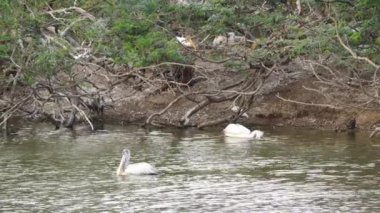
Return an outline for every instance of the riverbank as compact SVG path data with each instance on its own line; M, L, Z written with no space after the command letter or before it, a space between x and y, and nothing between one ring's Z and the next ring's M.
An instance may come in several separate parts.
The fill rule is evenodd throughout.
M282 70L287 70L287 73L275 73L270 77L250 108L246 111L248 117L241 116L237 122L249 125L283 126L294 127L302 127L343 131L353 127L353 122L355 122L355 128L367 131L372 129L380 120L380 113L376 110L368 105L364 108L360 107L360 103L363 102L361 93L336 89L332 90L325 89L327 95L316 92L318 84L318 79L298 61L294 61L283 67ZM114 95L121 101L115 102L114 108L106 112L106 120L118 123L138 123L142 124L153 114L159 112L169 105L179 95L169 89L158 94L145 94L142 92L128 98L119 93ZM233 107L233 101L227 101L225 102L210 104L196 114L192 119L196 120L201 123L232 115L237 114L230 109ZM177 102L171 106L169 110L161 115L156 117L157 123L168 123L180 125L181 117L192 107L196 106L198 103L192 103L185 99ZM225 76L221 81L226 81L233 76L241 75L235 71L219 67L218 72L219 76ZM328 100L327 96L339 96L341 99L332 101ZM197 87L207 87L207 84L201 84ZM228 122L223 122L217 125L223 126ZM315 90L305 89L314 86ZM357 105L359 107L351 107ZM205 65L209 67L213 66Z
M0 119L5 129L9 120L15 118L50 121L55 128L70 129L85 123L95 131L97 121L117 123L138 123L146 126L187 128L194 127L201 129L213 126L223 126L227 123L238 122L252 126L257 125L305 127L338 130L355 129L372 130L380 120L379 105L380 82L377 73L380 69L378 54L378 27L361 23L375 23L379 9L371 2L342 7L339 2L322 4L316 2L296 7L285 1L275 2L193 1L183 4L178 1L142 1L106 3L62 1L63 3L49 4L48 10L45 3L26 5L22 2L4 2L5 17L10 17L0 36L0 69L4 72L0 84L2 95L0 103L1 113ZM352 19L352 14L356 14L357 19Z

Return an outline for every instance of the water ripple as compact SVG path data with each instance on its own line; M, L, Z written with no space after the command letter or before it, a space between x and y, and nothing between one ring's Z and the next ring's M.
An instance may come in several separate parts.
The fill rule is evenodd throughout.
M284 133L277 129L267 133L265 140L236 140L222 137L221 132L144 130L136 127L111 129L95 133L83 132L56 132L44 127L45 133L28 127L22 129L0 145L0 212L239 212L379 212L380 188L380 148L366 143L360 138L354 143L344 137L318 132L301 132L297 129L295 135L290 131ZM156 165L161 174L157 176L138 176L116 177L115 171L124 146L132 151L132 163L145 161Z

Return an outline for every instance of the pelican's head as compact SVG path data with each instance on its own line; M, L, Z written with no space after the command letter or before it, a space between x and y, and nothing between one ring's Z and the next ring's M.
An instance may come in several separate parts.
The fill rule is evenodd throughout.
M263 135L264 137L264 132L259 130L255 130L251 132L250 135L252 138L257 139L262 139Z
M120 169L123 171L125 171L129 163L130 157L130 150L125 148L125 149L122 150L122 157L120 165Z
M125 149L122 150L122 154L125 155L129 155L130 154L130 150L125 148Z

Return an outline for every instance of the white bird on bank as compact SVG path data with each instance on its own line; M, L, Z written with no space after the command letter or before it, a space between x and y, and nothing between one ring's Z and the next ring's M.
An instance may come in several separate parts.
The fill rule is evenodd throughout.
M186 37L176 36L176 40L184 46L187 47L196 49L195 43L194 43L190 37Z
M226 136L230 137L245 138L261 139L263 137L264 133L263 131L257 130L252 131L252 132L247 128L242 125L238 124L228 124L228 125L223 131L225 135Z
M130 151L127 149L123 149L122 153L122 157L118 168L117 169L116 174L120 176L131 175L154 175L158 174L158 172L156 168L149 164L144 162L140 163L133 164L129 164L130 156Z
M222 47L234 45L243 44L247 41L249 41L243 36L236 36L234 32L228 32L226 36L222 35L216 36L213 41L213 47L218 48L218 47ZM250 42L252 42L251 40Z

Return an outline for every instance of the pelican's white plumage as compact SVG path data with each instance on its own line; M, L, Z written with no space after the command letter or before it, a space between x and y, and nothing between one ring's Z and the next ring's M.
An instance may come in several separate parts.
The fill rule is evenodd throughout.
M129 164L130 156L130 152L128 149L124 149L122 153L122 157L119 166L116 171L117 175L121 176L130 175L154 175L158 174L158 173L157 169L153 166L145 162L133 164Z
M230 137L247 138L261 139L263 136L264 134L265 133L259 130L255 130L251 132L249 129L244 126L240 124L229 124L223 131L225 135L226 136Z

